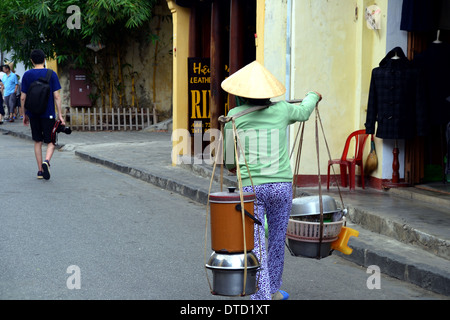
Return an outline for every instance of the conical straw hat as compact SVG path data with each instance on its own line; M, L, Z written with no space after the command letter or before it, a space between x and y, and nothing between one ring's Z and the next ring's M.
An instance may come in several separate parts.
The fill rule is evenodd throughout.
M262 65L258 62L254 61L236 72L222 82L221 86L223 90L234 95L247 98L260 99L265 99L277 97L282 95L287 91L283 84L279 81Z

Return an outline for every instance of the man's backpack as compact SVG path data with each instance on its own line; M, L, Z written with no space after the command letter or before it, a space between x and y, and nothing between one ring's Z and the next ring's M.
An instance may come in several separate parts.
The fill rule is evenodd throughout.
M48 68L46 78L42 77L35 81L30 85L26 94L25 105L25 109L36 115L43 114L46 110L51 91L50 86L50 79L52 75L53 71Z

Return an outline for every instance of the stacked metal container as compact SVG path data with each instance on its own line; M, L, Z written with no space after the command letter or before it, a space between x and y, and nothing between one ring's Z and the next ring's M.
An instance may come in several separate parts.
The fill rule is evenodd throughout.
M333 242L337 240L344 222L343 218L346 210L337 208L335 200L332 197L324 195L321 200L319 196L306 196L293 199L291 214L288 225L287 233L288 243L291 251L295 256L314 257L321 258L329 256L332 252L331 247ZM321 218L320 201L322 200L322 222Z
M254 216L254 209L255 193L250 193L242 192L242 202L240 192L236 192L235 188L229 188L228 192L220 192L210 194L209 199L211 210L211 246L214 251L206 264L206 268L212 271L213 277L212 294L228 296L241 296L253 294L257 291L257 275L260 265L256 256L253 252L254 246L254 223L262 224ZM243 217L241 209L241 203L243 203L245 212Z

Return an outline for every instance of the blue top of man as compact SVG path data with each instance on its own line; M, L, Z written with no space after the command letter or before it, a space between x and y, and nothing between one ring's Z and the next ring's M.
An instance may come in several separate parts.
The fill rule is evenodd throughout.
M16 74L12 72L10 72L9 75L5 73L2 78L1 80L4 85L4 97L6 97L14 93L15 89L15 86L18 85L18 80Z
M47 108L45 112L39 116L42 118L56 118L54 99L53 92L62 89L57 75L53 70L50 80L50 91L51 93L48 102ZM22 92L26 94L30 85L35 81L41 78L45 78L47 74L47 68L40 68L38 69L32 69L25 72L22 79L22 89L21 87ZM34 115L28 111L25 112L30 118L36 115Z

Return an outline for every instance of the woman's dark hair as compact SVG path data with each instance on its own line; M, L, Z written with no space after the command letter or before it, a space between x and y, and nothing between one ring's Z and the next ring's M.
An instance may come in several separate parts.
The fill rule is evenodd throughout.
M43 51L39 49L36 49L32 51L30 55L30 58L34 64L40 64L44 63L45 59L45 55Z
M257 99L245 98L247 99L247 103L253 105L265 106L266 105L271 105L273 104L270 99Z

